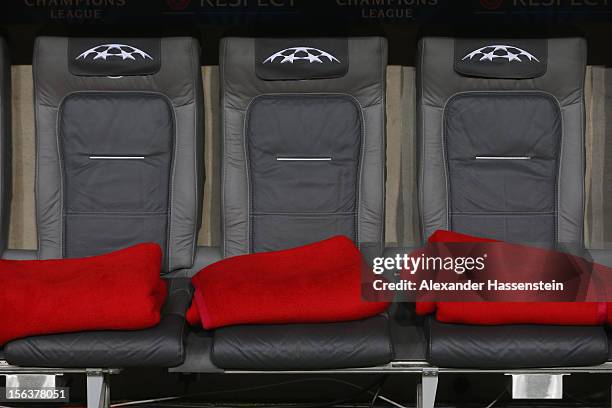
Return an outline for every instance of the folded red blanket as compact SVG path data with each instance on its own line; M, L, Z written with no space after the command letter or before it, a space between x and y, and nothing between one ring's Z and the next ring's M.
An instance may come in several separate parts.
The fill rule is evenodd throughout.
M0 345L14 339L35 335L93 330L104 330L119 329L124 330L141 329L156 325L160 319L160 310L167 294L165 282L160 277L162 254L158 244L142 244L104 255L79 259L28 261L0 260Z
M583 302L480 302L476 303L462 302L417 302L416 309L418 314L423 315L430 314L435 312L436 320L447 323L476 324L483 325L522 324L579 325L601 325L606 321L607 311L607 303ZM431 243L440 242L452 243L471 242L499 242L499 241L446 231L436 231L427 241Z
M186 317L191 324L201 323L207 329L240 324L318 323L356 320L376 315L386 310L389 303L362 301L361 292L361 280L362 268L366 267L359 250L349 238L339 236L316 243L288 250L237 256L220 261L205 268L191 279L195 288L194 301Z

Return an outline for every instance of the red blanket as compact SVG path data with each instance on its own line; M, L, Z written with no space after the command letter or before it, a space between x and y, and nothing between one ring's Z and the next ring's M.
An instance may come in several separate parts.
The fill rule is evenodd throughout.
M364 301L361 297L361 274L365 264L358 249L350 239L339 236L316 243L288 250L239 256L220 261L205 268L191 279L195 288L194 301L187 315L188 321L192 324L200 323L208 329L231 325L246 324L317 323L356 320L379 314L387 309L388 303Z
M601 325L607 320L607 303L551 302L480 302L476 303L460 302L417 302L416 309L418 314L424 315L434 313L438 321L448 323L476 324L485 325L518 324L582 325ZM437 242L457 243L464 242L499 242L494 240L446 231L437 231L427 240L432 243Z
M18 261L0 260L0 345L14 339L35 335L93 330L127 329L140 329L156 325L160 319L160 310L167 293L165 282L160 277L162 254L158 244L142 244L101 256L79 259L28 261Z

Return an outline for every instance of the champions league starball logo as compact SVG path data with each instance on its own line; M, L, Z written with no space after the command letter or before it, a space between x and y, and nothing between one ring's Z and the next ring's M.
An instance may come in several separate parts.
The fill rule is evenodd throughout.
M300 46L298 47L292 47L281 50L273 54L263 61L263 64L279 62L281 64L290 63L292 64L296 61L307 61L310 63L317 63L321 64L325 62L340 63L339 59L327 52L316 48Z
M136 58L149 59L153 60L153 58L147 53L135 47L125 44L100 44L85 51L75 58L77 60L81 59L85 60L93 54L93 60L100 60L98 59L106 60L109 58L119 58L123 60L136 60Z

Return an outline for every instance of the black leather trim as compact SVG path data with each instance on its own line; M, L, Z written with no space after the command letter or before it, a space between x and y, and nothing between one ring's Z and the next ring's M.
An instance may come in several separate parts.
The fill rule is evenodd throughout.
M603 327L523 325L486 326L446 324L429 319L429 341L428 362L439 367L462 368L497 369L587 366L598 365L606 362L608 355L608 343L606 333Z
M456 38L454 46L454 69L457 73L465 76L481 78L527 79L540 77L546 73L548 64L548 43L546 39L492 39L470 38ZM494 57L487 58L487 53L492 53ZM515 54L511 57L510 53Z
M283 80L306 80L340 78L348 74L349 66L348 38L257 38L254 45L255 53L254 70L257 77L262 80L274 81ZM318 61L312 61L306 57L319 57ZM294 59L284 61L293 54Z
M162 62L160 38L132 38L128 39L108 38L82 38L74 37L68 39L67 65L71 74L79 76L141 76L157 74L160 70Z
M612 330L610 327L606 327L606 331L608 342L608 344L612 344ZM612 347L609 347L608 350L608 361L612 361Z
M388 312L390 320L390 327L393 347L394 349L394 360L399 361L425 361L428 345L425 330L423 317L416 315L413 303L393 303Z
M170 367L182 364L184 357L184 337L185 323L184 314L191 301L191 287L188 279L176 279L169 282L169 295L163 310L161 322L156 326L145 330L129 331L96 331L66 334L36 336L13 341L6 345L4 351L6 359L9 363L20 366L39 367L121 368L136 367Z
M12 191L11 187L12 179L12 164L11 157L12 153L11 128L11 66L8 48L4 40L0 37L0 254L6 249L8 242L8 233L10 214L10 207Z
M197 331L190 331L187 336L184 362L180 365L169 369L170 372L203 373L218 372L224 372L212 362L212 354L213 332L204 330Z
M379 366L389 363L393 357L393 351L390 339L388 317L382 315L358 321L336 323L244 326L235 326L217 329L214 334L212 356L212 361L216 366L226 369L265 370L313 370Z

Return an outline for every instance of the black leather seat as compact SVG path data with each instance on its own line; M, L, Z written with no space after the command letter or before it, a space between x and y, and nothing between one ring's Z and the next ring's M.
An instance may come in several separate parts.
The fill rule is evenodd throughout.
M584 76L586 61L586 42L581 38L526 39L447 38L423 38L419 43L418 89L419 187L422 235L427 238L438 228L509 241L583 249L584 170ZM428 361L437 366L471 368L517 368L597 365L607 361L608 343L603 327L524 326L518 325L486 327L447 324L431 321L428 332L429 344Z
M507 369L531 367L561 367L584 366L600 364L606 361L608 352L608 341L604 330L600 327L518 325L492 326L475 326L459 324L446 324L430 319L428 327L429 348L428 353L428 360L431 364L444 367L460 368L471 367L495 369Z
M278 370L285 369L306 370L329 369L348 367L369 367L384 364L390 361L393 351L389 336L388 318L383 315L359 321L321 324L266 325L256 326L237 326L218 329L214 335L214 347L212 358L216 366L228 369Z
M378 253L382 253L384 214L385 114L385 69L387 58L386 41L381 38L310 38L282 39L228 38L221 41L222 101L223 108L222 215L223 246L220 250L224 257L293 247L341 234ZM212 333L212 341L206 336L198 340L211 343L211 353L202 353L200 348L189 345L185 364L176 371L208 371L212 363L221 369L270 370L310 370L384 365L391 361L393 353L387 316L378 316L366 320L340 323L314 324L238 326L218 329Z
M169 281L169 296L163 309L160 323L152 328L134 331L96 331L68 334L46 335L26 338L8 343L5 348L6 359L15 365L26 367L60 367L64 368L87 367L113 367L117 368L144 367L170 367L182 364L184 357L185 310L189 307L191 300L191 289L189 280L176 278Z
M91 256L142 242L158 242L164 253L163 275L167 276L193 266L197 233L200 223L203 178L202 169L202 93L198 42L190 38L124 39L42 37L36 40L34 60L37 156L36 181L36 196L38 255L40 259ZM184 359L184 316L191 299L191 284L186 278L169 280L169 295L164 306L160 324L147 330L91 332L39 336L16 340L5 345L4 356L9 363L22 366L119 368L152 366L167 367L179 365Z

